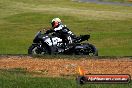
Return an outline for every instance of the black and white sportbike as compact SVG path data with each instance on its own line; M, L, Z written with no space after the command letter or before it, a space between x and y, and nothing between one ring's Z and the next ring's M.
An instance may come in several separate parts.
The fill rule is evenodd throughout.
M33 44L29 47L28 52L28 54L32 55L37 54L35 55L44 54L64 54L69 55L73 54L78 55L85 55L94 56L98 56L98 52L95 46L91 44L87 43L81 43L81 42L89 39L90 37L90 35L81 35L74 39L73 38L73 43L71 44L67 44L69 45L64 44L61 38L57 37L55 33L47 34L46 34L41 31L39 31L35 36L34 41L33 39Z

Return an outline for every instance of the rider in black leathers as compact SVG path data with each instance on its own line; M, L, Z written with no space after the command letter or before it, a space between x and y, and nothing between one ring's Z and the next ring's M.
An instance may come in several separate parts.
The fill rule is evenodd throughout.
M62 24L61 20L58 18L54 18L51 23L52 27L52 29L46 31L46 35L47 34L54 32L55 32L56 35L60 38L61 38L65 47L65 49L68 48L68 45L73 43L74 42L73 39L77 38L76 35L73 34L66 26Z

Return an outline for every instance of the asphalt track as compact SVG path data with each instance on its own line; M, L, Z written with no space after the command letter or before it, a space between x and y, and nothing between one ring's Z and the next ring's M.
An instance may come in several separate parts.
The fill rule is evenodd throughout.
M111 5L115 5L128 6L132 6L132 4L128 3L115 2L110 2L98 0L74 0L72 1L85 2L94 3L98 4L102 4Z

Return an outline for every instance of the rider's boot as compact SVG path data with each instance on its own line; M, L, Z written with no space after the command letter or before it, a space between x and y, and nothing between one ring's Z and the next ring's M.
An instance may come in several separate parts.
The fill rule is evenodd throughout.
M64 43L64 49L67 50L70 48L70 44Z

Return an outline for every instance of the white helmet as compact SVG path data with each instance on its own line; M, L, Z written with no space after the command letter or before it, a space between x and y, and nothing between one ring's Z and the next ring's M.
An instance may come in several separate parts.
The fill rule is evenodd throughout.
M59 18L55 18L51 20L53 21L52 22L56 21L61 23L61 20Z
M52 19L51 23L52 27L57 27L61 24L61 20L59 18L56 18Z

